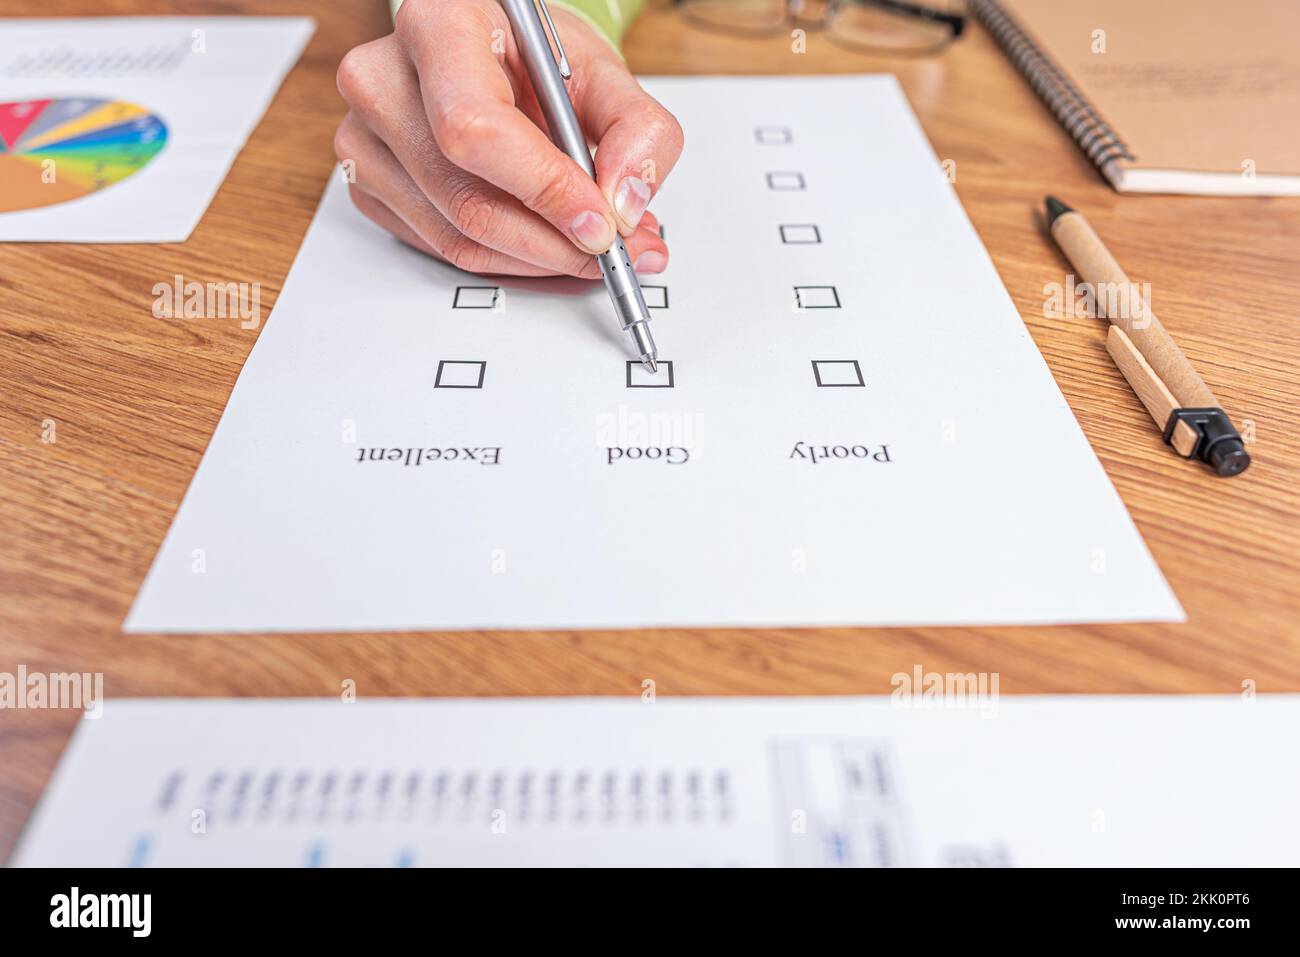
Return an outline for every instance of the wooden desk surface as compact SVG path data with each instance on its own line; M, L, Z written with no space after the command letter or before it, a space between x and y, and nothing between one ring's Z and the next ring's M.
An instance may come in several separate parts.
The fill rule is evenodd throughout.
M1217 692L1300 690L1300 446L1295 419L1300 409L1300 199L1119 196L1104 185L978 25L944 56L925 60L875 59L839 50L812 34L805 54L791 53L789 39L731 40L685 28L661 0L632 29L625 50L639 73L897 72L939 157L956 161L956 189L1065 396L1188 614L1187 624L1062 627L850 629L164 637L123 636L119 627L181 500L256 335L231 321L164 322L151 317L152 285L182 272L188 280L260 282L264 316L278 293L333 166L332 131L344 111L333 84L336 65L348 47L389 31L384 0L161 2L142 0L3 0L0 16L148 13L311 13L319 28L188 243L156 246L6 244L0 252L0 671L103 671L107 696L333 696L350 677L361 695L635 695L652 678L660 695L886 693L899 671L998 672L1006 693ZM1043 318L1044 284L1063 281L1069 266L1044 235L1037 210L1049 190L1085 211L1136 280L1152 282L1156 310L1235 419L1255 421L1254 465L1244 476L1226 481L1172 456L1105 353L1102 322ZM0 856L7 853L78 718L73 713L4 711L0 717ZM57 422L55 444L41 441L46 419Z

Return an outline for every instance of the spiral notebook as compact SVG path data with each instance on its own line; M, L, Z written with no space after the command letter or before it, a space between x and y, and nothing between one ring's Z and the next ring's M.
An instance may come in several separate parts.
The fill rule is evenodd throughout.
M1300 195L1300 62L1300 4L1292 0L1145 0L972 0L972 9L1056 117L1112 185L1123 192L1237 195Z

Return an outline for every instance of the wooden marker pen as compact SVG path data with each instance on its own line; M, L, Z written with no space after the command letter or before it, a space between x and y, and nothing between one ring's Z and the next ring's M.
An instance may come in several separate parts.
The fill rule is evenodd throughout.
M1056 198L1046 197L1047 220L1051 234L1079 275L1092 288L1098 311L1112 324L1107 346L1113 358L1164 434L1164 441L1185 457L1196 457L1211 465L1220 476L1233 476L1245 470L1251 462L1242 440L1218 400L1150 309L1138 286L1132 282L1083 216Z

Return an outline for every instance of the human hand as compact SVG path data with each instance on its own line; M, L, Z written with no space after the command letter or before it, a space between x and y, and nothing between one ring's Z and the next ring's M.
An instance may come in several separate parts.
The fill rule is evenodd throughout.
M637 272L662 272L669 256L655 218L644 209L680 155L684 135L675 118L641 89L613 48L582 19L559 7L552 14L573 73L567 88L583 130L596 145L596 181L551 141L504 11L495 0L404 0L391 35L354 48L344 57L338 72L339 89L350 108L334 137L337 157L352 164L351 198L363 213L407 243L469 272L525 276L564 275L600 278L594 255L609 248L620 233Z

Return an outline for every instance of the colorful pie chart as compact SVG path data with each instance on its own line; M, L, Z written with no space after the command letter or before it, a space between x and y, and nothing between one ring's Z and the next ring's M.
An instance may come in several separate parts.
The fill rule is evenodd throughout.
M83 197L126 179L146 167L163 148L169 131L164 121L144 107L132 103L98 98L61 98L0 103L0 213L49 206Z

